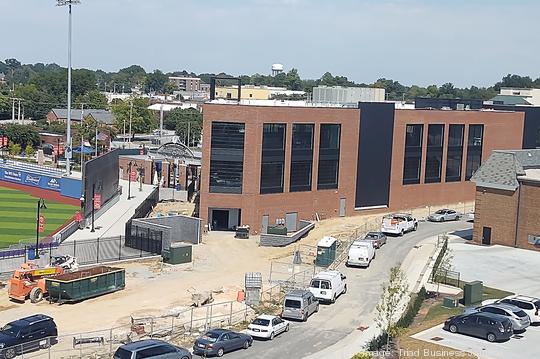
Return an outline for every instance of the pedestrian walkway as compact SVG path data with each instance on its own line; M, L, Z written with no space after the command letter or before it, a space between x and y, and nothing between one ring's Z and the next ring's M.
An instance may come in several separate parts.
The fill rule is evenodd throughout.
M87 240L107 237L111 237L125 235L125 224L134 214L136 209L154 190L155 186L143 184L141 192L138 183L131 182L131 199L127 200L128 192L128 181L124 180L119 180L123 190L119 200L106 212L96 219L95 224L95 232L91 232L91 223L89 220L86 228L77 231L68 238L66 242L77 240Z

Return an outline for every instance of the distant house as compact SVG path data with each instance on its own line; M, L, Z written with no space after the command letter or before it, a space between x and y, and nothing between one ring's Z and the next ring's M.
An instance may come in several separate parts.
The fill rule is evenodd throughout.
M113 121L113 117L111 112L107 110L99 109L72 109L71 114L71 121L80 121L85 118L90 117L96 121L103 124L112 125ZM53 108L47 115L48 122L53 122L58 121L63 123L67 122L67 109L63 109Z
M0 72L0 83L2 84L6 82L5 78L6 78L5 74L2 72Z

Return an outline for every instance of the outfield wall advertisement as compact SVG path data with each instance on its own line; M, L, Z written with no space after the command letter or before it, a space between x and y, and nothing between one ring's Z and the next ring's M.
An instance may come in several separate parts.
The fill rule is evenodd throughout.
M64 196L78 199L81 194L81 180L61 177L56 177L28 172L16 169L2 168L0 166L0 180L6 181L28 186L37 187L45 190L49 190L59 192Z

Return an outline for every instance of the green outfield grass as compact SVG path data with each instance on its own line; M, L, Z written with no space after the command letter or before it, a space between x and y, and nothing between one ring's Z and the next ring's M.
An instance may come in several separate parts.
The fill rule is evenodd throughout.
M0 186L0 248L6 247L22 240L30 242L35 239L36 233L36 222L37 202L38 198L34 197L27 193L20 191ZM74 215L79 208L75 206L45 200L46 209L41 209L41 214L45 215L45 232L39 234L41 239L52 233Z

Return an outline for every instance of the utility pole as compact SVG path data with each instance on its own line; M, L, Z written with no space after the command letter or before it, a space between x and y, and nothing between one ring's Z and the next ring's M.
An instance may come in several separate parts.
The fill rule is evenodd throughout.
M190 121L188 121L188 125L187 138L187 147L190 147Z
M15 119L15 104L16 98L12 98L12 120L14 123Z
M67 102L67 119L66 140L67 144L65 153L66 163L66 171L69 175L71 173L70 168L70 160L72 157L71 124L71 58L72 29L72 5L80 3L80 0L57 0L57 6L68 6L68 73L68 79Z
M159 142L161 146L162 144L163 126L163 103L161 103L160 106L160 140Z
M131 145L132 133L132 121L133 105L133 101L131 100L130 104L130 108L129 125L129 142ZM131 149L131 146L130 147Z
M95 155L97 158L98 154L98 128L96 124L95 133Z
M20 123L21 117L21 99L18 99L18 120Z

